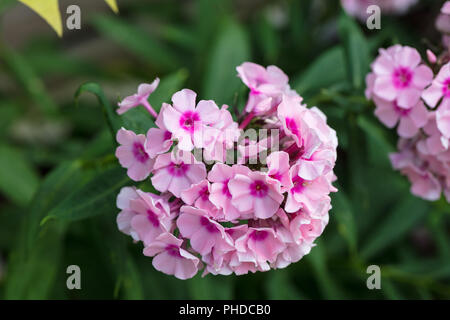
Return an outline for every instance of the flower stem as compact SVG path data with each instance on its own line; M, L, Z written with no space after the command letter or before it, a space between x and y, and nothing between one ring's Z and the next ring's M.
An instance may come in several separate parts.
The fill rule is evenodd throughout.
M240 129L244 129L251 121L255 116L255 114L253 111L249 113L239 126Z
M156 119L158 115L146 99L143 99L142 102L142 104L152 116Z

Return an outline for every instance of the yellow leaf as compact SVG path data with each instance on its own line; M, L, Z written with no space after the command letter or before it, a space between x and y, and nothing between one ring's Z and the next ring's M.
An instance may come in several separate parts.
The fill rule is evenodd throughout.
M115 13L118 13L119 9L118 8L118 4L117 6L116 0L105 0L105 1L111 8Z
M55 30L59 37L62 37L63 29L62 22L60 13L59 8L58 0L18 0L23 3L29 7L37 13Z

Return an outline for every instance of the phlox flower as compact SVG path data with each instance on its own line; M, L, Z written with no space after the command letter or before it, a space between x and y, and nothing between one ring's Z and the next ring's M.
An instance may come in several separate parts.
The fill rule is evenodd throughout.
M275 262L277 255L285 249L284 243L279 239L271 228L249 228L246 234L242 236L235 241L236 250L240 261L255 263L259 267L264 269L268 268L267 262Z
M289 171L290 167L289 160L289 154L283 151L276 151L278 152L273 152L268 156L266 160L268 169L267 174L268 177L267 180L270 184L271 179L276 183L278 183L282 191L290 185L291 181L290 182Z
M257 114L263 114L269 112L280 103L283 94L287 94L300 99L300 97L294 91L290 89L288 82L289 80L286 74L276 66L269 66L265 68L257 64L249 62L245 62L236 68L238 75L246 86L250 89L249 99L245 108L246 112L253 112Z
M204 147L213 141L218 133L216 129L209 126L217 122L221 114L219 109L213 100L200 100L196 106L196 93L188 89L184 89L172 95L172 100L173 106L167 106L164 111L163 117L165 126L172 134L174 139L178 139L178 146L180 150L191 151L195 147L200 148Z
M159 154L169 151L173 143L172 138L172 134L165 126L163 119L164 111L170 105L163 103L161 110L156 119L155 123L157 126L157 128L150 128L147 133L146 139L145 148L147 152L151 158L155 158Z
M244 215L261 219L266 219L272 217L278 210L284 198L281 192L280 186L269 182L266 175L260 172L252 172L247 175L238 174L228 182L228 187L232 197L232 204Z
M169 233L165 233L156 238L150 245L146 246L143 252L145 256L154 257L152 263L155 269L169 275L173 275L179 279L185 280L194 277L198 270L200 260L189 252L182 248L183 240L177 238Z
M222 209L224 214L225 220L231 221L239 218L241 214L239 210L232 204L232 195L229 189L229 181L234 178L238 174L248 175L251 171L248 167L240 165L229 166L221 163L216 163L208 174L208 179L211 183L211 189L209 199L215 206Z
M130 209L137 214L131 219L131 226L138 235L140 240L146 245L150 244L158 236L163 233L170 232L172 227L172 222L170 216L170 210L168 204L164 203L163 200L155 196L150 195L138 190L139 197L138 199L130 200Z
M179 150L177 151L159 155L156 159L154 165L154 173L151 179L152 183L156 190L163 192L169 191L170 192L177 197L181 197L181 192L189 188L193 184L199 183L201 181L206 178L206 168L204 164L196 160L192 154L192 153Z
M221 252L233 250L233 243L229 236L225 233L225 229L218 223L208 218L208 214L205 210L199 209L189 206L183 206L180 210L180 215L177 221L177 226L182 236L188 238L193 249L202 255L210 253L213 248L217 248Z
M144 106L156 119L157 114L156 113L148 102L148 98L152 92L154 92L159 84L160 80L157 78L150 84L143 84L139 85L137 93L127 97L118 104L119 108L117 111L118 114L122 114L131 109L140 105Z
M450 63L448 63L442 67L430 86L423 91L422 96L424 100L431 108L435 108L438 104L442 98L442 104L448 105L450 101Z
M312 218L307 214L303 211L296 215L296 216L290 223L289 227L294 240L296 243L300 243L305 242L312 243L315 239L321 235L326 225L321 219L316 219Z
M197 208L205 210L210 216L216 219L222 218L223 214L210 200L209 198L211 190L211 186L208 180L203 180L198 183L193 185L189 188L181 192L181 200L188 205L193 206Z
M134 200L139 198L138 194L135 187L123 187L120 191L117 197L116 206L122 211L118 215L116 220L117 224L119 230L125 234L129 235L134 239L132 240L138 241L139 237L136 231L132 229L131 222L132 218L137 214L131 209L130 200Z
M122 167L127 168L127 173L130 178L135 181L141 181L148 177L153 168L154 161L145 150L145 136L141 134L137 135L132 131L122 128L117 132L116 139L120 146L116 150L115 154L119 161Z
M288 192L286 204L284 208L286 212L292 213L297 211L302 208L306 208L310 211L315 211L327 197L331 189L329 181L323 177L312 180L305 180L298 175L299 171L299 165L293 165L290 170L291 187Z
M416 105L408 108L404 108L399 106L396 100L392 101L387 101L374 96L374 100L376 107L375 114L383 124L392 129L398 122L399 124L397 131L400 137L411 138L427 123L427 115L428 111L422 101L419 100Z
M372 65L373 73L376 77L374 82L373 93L380 98L388 101L392 101L396 100L398 105L403 108L409 108L417 104L421 96L423 89L432 82L433 74L430 68L421 63L421 58L416 49L406 46L395 45L387 49L380 49L380 53Z

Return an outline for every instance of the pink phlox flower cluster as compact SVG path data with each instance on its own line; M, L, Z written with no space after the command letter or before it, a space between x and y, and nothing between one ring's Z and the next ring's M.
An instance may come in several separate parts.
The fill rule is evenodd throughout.
M239 77L250 89L249 98L240 124L234 120L226 104L220 108L211 100L197 100L197 94L188 88L177 92L172 97L172 104L164 103L155 117L155 128L150 128L145 136L122 128L117 134L116 156L133 181L149 179L158 194L148 193L134 187L123 187L117 198L117 207L121 210L117 218L118 229L144 245L144 255L153 257L153 266L158 270L181 279L191 278L203 268L203 274L242 274L286 267L309 253L317 237L321 235L328 222L331 205L330 192L338 191L331 184L337 179L333 172L337 156L336 150L338 144L336 132L328 126L326 116L317 107L307 108L299 95L290 89L287 76L275 66L264 67L247 62L237 68ZM247 137L243 130L246 129L267 133L258 140ZM229 163L227 156L231 152L233 162Z
M366 76L366 97L374 102L376 107L375 114L383 124L390 128L394 128L398 123L397 132L400 137L398 144L398 152L391 154L390 157L393 167L407 177L411 183L411 193L426 200L439 200L442 192L450 203L450 152L449 148L450 130L450 63L444 64L434 76L432 69L424 64L416 49L396 45L386 49L380 49L380 54L372 64L372 72ZM428 53L430 63L435 64L436 59Z

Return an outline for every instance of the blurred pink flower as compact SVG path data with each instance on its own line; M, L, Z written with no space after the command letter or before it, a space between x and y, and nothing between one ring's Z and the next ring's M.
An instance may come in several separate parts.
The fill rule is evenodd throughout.
M200 263L199 259L187 251L181 248L183 241L168 233L163 233L144 249L144 255L151 257L154 257L152 263L155 269L169 275L173 275L179 279L184 280L194 277L198 271L198 267Z
M122 128L117 132L116 139L120 146L116 150L115 154L119 161L122 167L127 168L127 173L130 178L135 181L141 181L148 177L153 168L154 160L150 158L144 147L146 140L145 136L141 134L137 135L132 131Z
M118 114L122 114L131 109L140 105L144 106L149 112L152 115L156 118L157 114L148 102L148 98L152 92L154 92L159 84L160 80L157 78L150 84L143 84L139 85L137 93L133 95L129 96L124 99L118 104L119 108L117 111Z

